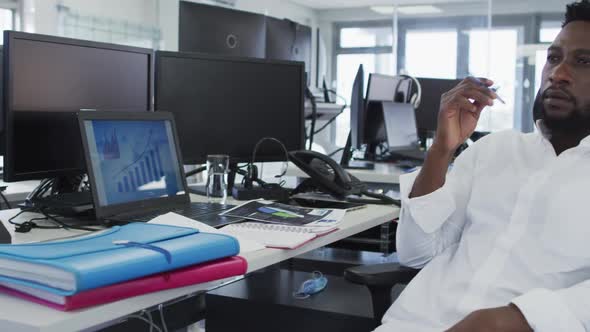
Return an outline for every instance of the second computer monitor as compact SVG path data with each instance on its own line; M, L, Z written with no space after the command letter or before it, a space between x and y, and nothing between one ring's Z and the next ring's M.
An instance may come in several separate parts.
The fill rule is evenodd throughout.
M298 150L304 148L304 120L303 116L304 64L300 62L275 61L189 53L167 52L156 52L155 98L155 107L157 111L168 111L173 113L176 120L182 154L185 164L196 164L205 163L207 154L228 154L233 162L247 162L251 160L255 144L264 137L273 137L283 142L287 150ZM278 161L286 159L283 150L275 143L270 141L262 144L257 152L256 161Z
M375 101L379 102L383 101L404 103L409 101L409 97L411 86L411 79L406 76L393 76L374 73L370 73L367 88L367 94L366 98L367 102L371 102Z
M450 90L462 81L460 80L452 79L417 78L420 84L422 93L420 105L416 110L416 119L418 130L423 134L429 132L433 132L436 130L441 98L442 94Z
M265 58L265 16L258 14L221 7L184 1L180 1L179 8L179 50L185 52L197 52L261 58Z
M266 58L274 60L288 60L305 62L305 70L309 79L311 73L311 55L312 31L310 27L285 19L279 19L270 17L266 17Z

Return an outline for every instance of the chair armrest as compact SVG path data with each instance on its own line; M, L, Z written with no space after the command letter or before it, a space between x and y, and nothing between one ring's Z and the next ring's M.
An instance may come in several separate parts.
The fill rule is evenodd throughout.
M344 278L353 283L369 286L384 287L391 287L397 284L408 284L420 270L403 266L398 263L386 263L382 264L365 265L348 268L344 272Z

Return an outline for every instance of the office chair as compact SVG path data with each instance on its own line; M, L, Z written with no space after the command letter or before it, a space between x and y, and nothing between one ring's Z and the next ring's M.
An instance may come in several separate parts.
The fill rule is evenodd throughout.
M385 263L383 264L365 265L348 268L344 272L344 278L350 282L367 286L370 291L373 309L373 318L379 326L383 316L392 303L391 293L393 286L400 284L403 285L408 284L417 274L420 270L403 266L398 263Z

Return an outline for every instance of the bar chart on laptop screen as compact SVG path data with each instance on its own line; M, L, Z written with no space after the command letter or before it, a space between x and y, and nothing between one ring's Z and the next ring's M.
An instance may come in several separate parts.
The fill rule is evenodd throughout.
M94 138L94 146L92 156L93 167L98 188L99 196L104 203L109 204L123 203L143 199L177 195L183 190L178 167L178 161L172 140L170 126L164 121L93 121L92 130Z

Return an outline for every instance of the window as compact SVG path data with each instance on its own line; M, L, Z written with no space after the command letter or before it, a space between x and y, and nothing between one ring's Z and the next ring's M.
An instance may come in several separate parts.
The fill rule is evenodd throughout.
M346 101L347 105L350 105L350 99L352 92L352 85L359 66L362 63L364 71L365 93L369 74L374 72L391 75L394 75L393 58L393 54L378 54L366 53L364 54L342 54L337 56L337 68L338 78L337 91ZM336 120L336 124L337 128L335 140L337 146L344 146L350 129L350 109L347 108Z
M541 43L552 43L555 38L560 31L561 29L561 22L557 21L545 21L541 23L539 38Z
M405 72L413 76L422 77L454 79L457 75L457 30L407 30L405 37Z
M374 26L369 26L347 27L349 26L336 27L337 35L337 45L334 58L336 78L336 92L345 99L348 105L350 104L352 85L357 71L360 64L363 65L365 76L365 91L369 73L379 73L383 74L394 75L395 71L395 64L394 57L392 53L393 36L391 22L376 22ZM336 130L333 138L337 146L344 146L350 129L350 110L346 109L335 121Z
M495 131L513 128L514 124L514 110L516 106L515 102L516 88L516 77L518 42L518 29L514 28L500 28L489 31L486 29L478 29L470 30L468 34L469 38L469 74L476 77L487 77L493 80L496 86L500 87L498 93L506 103L504 105L497 100L494 105L490 110L482 112L478 125L477 131ZM493 45L493 49L489 50L489 45ZM502 50L500 53L495 50Z
M334 37L337 41L334 53L333 77L337 82L338 89L349 96L353 78L359 63L365 64L365 73L376 72L396 74L403 73L419 77L444 78L462 78L468 75L490 77L500 89L498 93L507 104L496 102L492 108L483 112L476 130L487 131L496 131L514 128L525 132L533 131L532 110L535 97L540 87L542 70L546 61L546 51L561 29L562 3L540 13L535 11L519 11L511 14L509 7L499 1L473 0L470 6L454 4L450 1L441 1L436 5L442 12L438 14L426 15L399 14L396 19L357 23L335 23ZM348 118L337 123L337 130L348 130ZM493 12L505 12L506 14L488 16L489 4L494 5ZM516 0L519 5L528 6L525 2ZM338 132L339 144L344 136ZM398 31L390 40L388 34ZM393 71L385 66L395 66ZM397 27L392 27L393 22L397 22ZM395 50L396 54L389 56Z
M539 40L542 49L536 51L535 62L535 91L539 90L542 80L542 71L546 61L547 53L546 49L547 49L557 36L561 28L561 23L558 21L546 21L541 23L539 34Z
M14 28L14 9L0 8L0 28L2 31L7 30L13 30ZM3 32L0 36L0 44L3 44Z
M383 46L391 46L393 42L391 27L378 27L374 28L344 28L340 30L340 47L345 48L370 47Z

